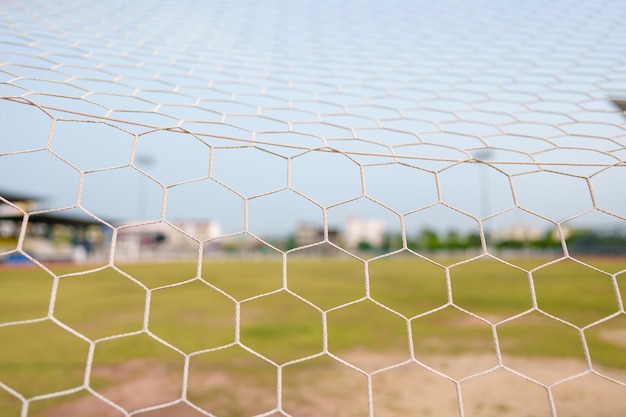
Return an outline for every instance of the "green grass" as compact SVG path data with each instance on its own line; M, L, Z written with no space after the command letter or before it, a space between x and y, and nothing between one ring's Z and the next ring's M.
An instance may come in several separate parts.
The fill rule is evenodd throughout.
M272 365L241 348L249 348L278 364L322 352L326 341L329 351L349 361L351 352L362 350L405 358L410 356L409 334L416 356L494 353L493 323L504 356L585 358L579 331L536 310L511 320L513 316L532 310L534 289L539 309L582 328L619 311L612 277L569 260L538 268L538 260L515 260L518 269L497 261L478 260L448 268L416 258L403 257L363 262L352 259L289 259L285 278L280 260L206 262L199 272L196 264L124 265L73 276L78 267L54 267L57 278L37 268L0 269L0 323L44 319L51 309L54 319L76 330L82 339L50 320L0 327L0 380L27 398L82 385L90 341L96 344L90 386L99 390L122 382L121 376L105 372L139 362L166 367L181 378L185 354L191 354L189 377L199 379L204 369L222 369L230 379L252 386L265 380L272 392ZM584 333L594 364L625 370L624 341L625 315L585 329ZM625 259L594 259L589 262L600 270L615 273L626 269ZM11 416L20 414L20 403L0 390L0 408ZM55 401L33 401L31 409L34 413ZM624 295L625 273L617 274L618 290ZM190 389L190 397L201 398L203 394ZM56 281L56 298L51 298ZM250 372L258 368L269 372Z

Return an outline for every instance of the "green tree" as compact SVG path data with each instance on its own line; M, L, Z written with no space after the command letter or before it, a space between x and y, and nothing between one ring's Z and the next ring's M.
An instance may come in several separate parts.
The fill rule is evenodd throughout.
M420 234L418 246L422 248L426 249L430 251L434 251L442 248L442 243L436 231L429 229L423 229Z

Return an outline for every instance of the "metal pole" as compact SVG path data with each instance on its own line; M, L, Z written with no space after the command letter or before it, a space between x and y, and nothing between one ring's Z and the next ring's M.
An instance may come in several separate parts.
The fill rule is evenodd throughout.
M143 221L147 219L147 209L146 205L147 195L147 191L145 183L146 179L143 175L139 175L138 194L138 220ZM146 168L154 163L154 159L147 155L137 155L135 162L138 168Z

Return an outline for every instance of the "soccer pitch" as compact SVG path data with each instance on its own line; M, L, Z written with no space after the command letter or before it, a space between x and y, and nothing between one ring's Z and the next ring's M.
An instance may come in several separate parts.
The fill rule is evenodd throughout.
M444 258L432 263L417 257L392 257L365 262L351 258L290 258L284 267L281 259L245 260L215 260L201 264L139 264L93 269L64 266L51 267L58 280L40 268L4 269L0 275L0 323L19 323L0 327L0 382L30 401L28 415L50 416L65 403L90 400L109 410L97 415L124 415L92 393L102 395L129 412L186 397L190 402L216 415L239 416L260 414L276 407L276 386L281 385L282 403L286 410L303 410L310 406L312 389L324 398L323 389L340 382L352 392L364 391L355 405L352 394L334 392L357 409L354 415L367 415L367 387L364 374L372 376L373 399L382 398L396 365L415 360L434 371L430 377L459 381L502 364L546 385L588 370L588 363L619 381L626 369L624 314L620 314L626 279L624 259L587 259L584 264L568 259L546 264L547 260L517 259L509 264L491 259L478 259L466 263ZM565 361L579 365L576 371L545 381L535 369L538 363ZM7 390L0 390L0 409L9 411L6 416L20 416L23 403ZM148 389L150 379L167 381L149 395L141 392ZM46 394L63 391L68 395L47 399ZM115 389L126 385L127 394ZM137 387L127 387L135 380Z

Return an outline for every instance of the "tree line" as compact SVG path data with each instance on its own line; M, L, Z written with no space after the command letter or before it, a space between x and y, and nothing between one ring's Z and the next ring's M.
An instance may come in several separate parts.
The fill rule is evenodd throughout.
M581 229L571 231L565 240L569 252L573 254L578 253L604 255L626 255L626 232L617 230L607 231L602 231L590 229ZM406 239L407 248L417 251L425 251L432 252L441 251L452 252L479 249L483 246L480 233L462 233L452 230L443 233L439 233L433 229L424 229L415 235ZM538 237L533 239L515 239L497 238L492 234L486 232L487 246L499 250L528 250L543 251L560 250L562 246L561 239L554 233L548 230ZM402 237L400 233L388 234L382 248L374 248L367 242L362 242L358 245L360 250L372 250L381 249L385 251L398 249L403 247Z

